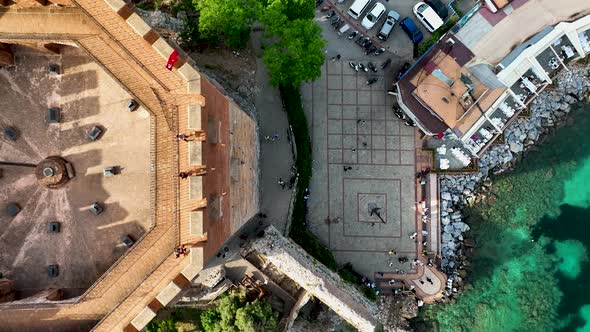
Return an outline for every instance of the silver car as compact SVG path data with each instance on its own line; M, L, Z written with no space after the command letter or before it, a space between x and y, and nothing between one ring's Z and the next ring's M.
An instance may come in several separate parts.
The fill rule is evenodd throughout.
M380 39L386 41L394 27L395 23L400 20L400 14L393 10L390 10L387 15L387 17L383 25L382 26L380 31L377 36Z
M361 23L362 27L368 30L370 30L377 22L386 10L385 6L381 3L377 1L371 10L365 17L362 21Z

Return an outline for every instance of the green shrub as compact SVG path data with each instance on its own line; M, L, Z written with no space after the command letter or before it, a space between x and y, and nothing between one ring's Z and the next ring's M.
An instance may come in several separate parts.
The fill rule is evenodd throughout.
M232 291L227 295L223 295L215 307L206 311L201 314L201 324L205 332L251 332L255 331L262 332L267 332L276 331L279 325L278 314L272 310L271 305L266 301L260 301L257 299L251 302L248 301L244 292Z
M169 317L163 320L153 320L149 322L146 328L146 332L176 332L178 331L176 327L177 318L175 314L173 312Z
M430 38L418 46L418 56L423 54L433 45L441 39L443 35L447 33L455 24L459 18L458 16L452 16L446 24L445 24L433 33Z
M305 189L309 187L312 171L311 143L309 134L309 130L306 118L303 108L299 88L291 85L279 85L280 90L283 103L288 115L289 121L294 133L297 151L297 170L299 174L293 210L291 225L289 231L290 237L312 256L332 270L337 270L337 263L331 251L325 246L320 241L317 237L308 230L304 223L306 215Z

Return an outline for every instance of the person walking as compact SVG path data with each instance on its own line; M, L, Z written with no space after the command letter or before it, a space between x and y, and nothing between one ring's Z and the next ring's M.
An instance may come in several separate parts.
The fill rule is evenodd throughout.
M186 135L181 133L176 135L177 140L181 141L185 141L186 142L190 141Z
M279 178L278 183L281 187L283 190L285 187L285 183L282 178Z

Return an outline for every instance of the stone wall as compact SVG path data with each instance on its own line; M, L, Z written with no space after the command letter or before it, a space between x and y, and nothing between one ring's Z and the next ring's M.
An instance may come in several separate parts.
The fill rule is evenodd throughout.
M289 238L284 237L276 228L270 226L264 230L264 236L253 241L246 250L253 250L262 255L280 271L293 280L297 281L306 290L329 307L349 323L362 332L373 332L380 324L376 318L377 306L366 299L358 290L347 284L335 273L313 258Z

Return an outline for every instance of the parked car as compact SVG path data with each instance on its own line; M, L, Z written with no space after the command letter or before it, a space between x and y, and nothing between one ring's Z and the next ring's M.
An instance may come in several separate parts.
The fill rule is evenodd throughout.
M380 18L382 16L386 9L384 5L377 1L371 10L365 17L362 21L361 24L364 28L369 30L369 29L373 28L376 23Z
M423 39L423 35L411 18L407 17L400 22L400 25L402 29L409 37L412 41L414 43L418 43Z
M426 5L427 4L434 9L434 10L438 15L440 17L444 20L448 15L449 13L447 5L446 5L440 0L425 0Z
M368 6L370 2L370 0L355 0L353 4L350 7L347 13L350 16L354 19L358 19L362 14L364 11Z
M377 36L380 39L386 41L394 27L395 23L399 21L400 19L400 14L393 10L390 10L387 15L387 17L380 30L380 31Z
M438 15L430 6L423 2L419 2L414 6L413 11L414 13L421 23L425 26L428 31L433 32L442 26L444 23L443 21Z

